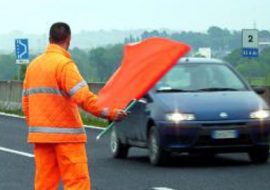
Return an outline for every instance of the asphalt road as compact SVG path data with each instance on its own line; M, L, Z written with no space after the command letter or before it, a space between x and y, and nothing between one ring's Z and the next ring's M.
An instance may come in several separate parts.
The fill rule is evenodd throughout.
M219 155L215 158L207 159L197 156L190 156L184 155L175 157L170 160L167 166L163 167L153 167L149 164L147 156L147 151L135 148L131 149L128 159L124 160L118 160L112 159L108 147L109 139L107 135L98 142L94 140L99 131L92 129L86 129L89 141L87 145L89 161L93 190L253 190L257 189L262 190L270 190L270 164L258 165L254 165L249 162L247 155L243 154L239 154ZM29 190L33 189L34 164L32 155L32 147L26 143L27 129L23 120L18 118L9 117L0 115L0 190Z

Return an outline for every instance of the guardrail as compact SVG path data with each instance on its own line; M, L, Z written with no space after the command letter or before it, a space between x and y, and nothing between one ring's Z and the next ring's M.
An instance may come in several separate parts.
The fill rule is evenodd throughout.
M18 81L0 81L0 110L20 110L21 108L21 98L22 86L22 82ZM97 93L104 85L104 83L88 83L89 86L92 92ZM262 96L270 106L270 86L264 86L265 92Z
M22 82L20 81L0 81L0 110L20 110L21 108L21 102L22 86ZM89 86L92 92L97 93L104 85L104 83L88 83Z

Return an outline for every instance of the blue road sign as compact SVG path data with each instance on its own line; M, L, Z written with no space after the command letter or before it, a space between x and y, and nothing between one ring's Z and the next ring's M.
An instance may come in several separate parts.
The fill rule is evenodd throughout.
M28 63L29 61L29 52L28 43L28 39L15 39L15 45L16 59L16 63L22 64L23 63Z
M259 53L258 48L242 48L242 56L245 57L250 57L250 58L254 57L258 57L259 55Z

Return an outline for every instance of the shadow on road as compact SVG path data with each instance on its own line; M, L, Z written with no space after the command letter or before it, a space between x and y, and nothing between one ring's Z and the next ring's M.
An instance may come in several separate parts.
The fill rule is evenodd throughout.
M189 168L200 167L216 167L245 166L252 165L250 161L245 158L245 156L241 155L235 155L231 154L227 155L222 154L222 155L211 156L193 155L174 155L170 157L166 160L166 164L161 167L179 167L186 168L191 167ZM134 164L136 163L145 164L149 164L150 166L149 160L147 156L131 156L126 159Z

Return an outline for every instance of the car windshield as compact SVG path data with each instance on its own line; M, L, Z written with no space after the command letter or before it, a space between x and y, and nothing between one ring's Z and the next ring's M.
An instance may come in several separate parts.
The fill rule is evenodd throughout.
M204 63L185 63L181 64L178 64L171 70L157 83L156 87L157 91L168 92L180 92L201 91L232 91L247 90L246 86L232 70L228 66L224 64Z

